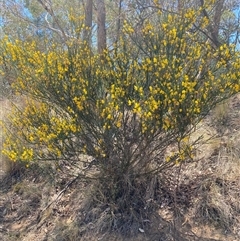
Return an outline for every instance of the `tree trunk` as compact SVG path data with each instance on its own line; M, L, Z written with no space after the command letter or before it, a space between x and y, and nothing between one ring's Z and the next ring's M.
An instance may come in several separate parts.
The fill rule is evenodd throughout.
M183 9L183 5L184 5L182 0L178 0L177 3L178 12L181 13Z
M216 4L216 7L212 22L205 8L204 7L204 0L200 0L200 4L203 8L202 12L205 17L207 17L210 22L208 26L208 30L210 34L210 38L212 42L213 42L216 47L220 46L220 43L218 38L221 16L222 18L222 12L225 0L218 0Z
M104 49L106 49L106 25L105 27L106 17L105 4L104 0L97 0L97 22L98 26L97 30L97 34L98 52L100 54L102 54Z
M219 33L220 23L222 15L223 8L224 6L224 1L226 0L220 0L218 1L217 1L214 15L213 24L213 34L218 37Z
M118 17L116 23L116 36L115 43L118 43L120 36L121 22L121 18L122 4L122 0L120 0L118 4Z
M93 8L93 1L91 0L87 0L85 10L85 28L83 38L87 43L90 48L91 45L91 32L92 24Z

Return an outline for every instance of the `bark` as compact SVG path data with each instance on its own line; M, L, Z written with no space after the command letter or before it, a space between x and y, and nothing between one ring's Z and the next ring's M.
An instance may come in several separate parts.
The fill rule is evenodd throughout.
M91 30L92 26L93 10L93 1L91 0L87 0L85 10L85 27L88 29L85 29L83 34L84 34L83 38L88 44L90 48L91 45Z
M181 13L183 9L183 0L178 0L177 3L178 12Z
M115 43L117 43L119 41L120 35L121 23L121 19L122 5L122 0L119 1L118 10L118 16L116 24L116 31L117 31Z
M204 0L200 0L200 4L203 8L202 12L205 17L207 17L210 22L208 26L208 31L210 35L210 39L214 44L214 45L218 47L220 44L218 36L219 32L220 22L222 14L223 7L224 5L224 1L226 0L218 0L217 4L216 2L216 7L215 12L213 17L213 21L211 21L209 15L204 7Z
M106 49L106 28L105 24L106 20L106 15L105 4L104 0L97 0L97 25L98 23L97 31L97 35L98 53L101 54L102 54L104 49Z
M219 34L220 23L223 10L224 5L224 1L226 0L219 0L217 3L215 10L215 12L213 22L213 34L216 36L220 35Z

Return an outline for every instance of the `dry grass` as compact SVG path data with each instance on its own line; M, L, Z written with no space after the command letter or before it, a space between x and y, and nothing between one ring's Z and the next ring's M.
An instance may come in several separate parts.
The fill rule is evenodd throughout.
M240 143L240 140L235 140L234 144L230 139L229 142L220 145L218 150L210 158L209 167L212 173L211 178L207 179L203 182L199 191L199 192L203 194L199 197L196 211L199 218L204 222L208 222L213 224L217 227L220 227L227 231L230 231L232 227L238 225L238 221L236 218L240 210L240 206L239 202L240 196L239 190L240 186L240 171L239 169L240 161L239 157L240 153L238 147Z
M228 103L220 104L213 113L208 121L218 132L215 139L212 139L209 144L202 146L200 150L202 160L194 167L199 171L195 171L195 175L202 175L203 178L195 183L197 190L197 195L191 208L187 214L192 221L192 225L197 222L199 225L203 225L207 224L213 230L219 230L218 235L209 234L213 236L218 236L217 240L239 240L240 238L239 232L240 228L239 224L240 202L240 171L239 167L240 163L240 148L239 150L240 142L239 136L240 130L238 123L240 117L239 98L239 94L231 99ZM194 166L186 171L184 175L188 177L188 179L193 178ZM219 129L223 129L221 126L225 124L215 120L222 120L224 116L224 123L229 123L229 125L223 127L225 128L223 137L223 131L218 131ZM199 233L196 229L194 233ZM205 232L205 237L208 232Z
M12 165L6 157L2 155L1 150L0 151L0 178L2 179L7 172L12 169ZM10 109L10 101L5 99L1 99L3 100L0 100L0 122L2 122L5 120L6 116ZM2 149L4 135L3 137L3 128L1 124L0 126L0 149Z

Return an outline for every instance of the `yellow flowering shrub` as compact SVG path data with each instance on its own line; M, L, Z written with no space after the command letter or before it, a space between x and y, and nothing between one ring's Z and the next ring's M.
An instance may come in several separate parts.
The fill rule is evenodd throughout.
M119 182L126 173L133 178L150 173L156 173L172 166L182 160L191 159L193 147L189 144L182 144L193 128L217 103L239 91L240 63L239 52L235 51L234 46L228 46L224 44L219 47L215 46L197 31L192 31L193 24L196 20L204 28L207 24L203 18L201 22L197 16L201 13L189 8L183 16L159 13L158 22L149 20L144 23L142 29L136 32L131 24L125 21L122 35L118 44L100 56L94 53L79 40L70 40L63 46L56 44L49 45L44 51L40 50L36 42L22 42L18 40L12 41L6 37L1 40L1 53L0 62L4 73L4 66L12 66L12 70L16 75L16 79L12 86L16 92L26 97L26 104L24 109L14 109L11 118L10 130L8 129L3 153L13 160L36 161L49 160L70 162L81 154L86 154L94 157L102 176L109 182ZM179 143L179 151L164 159L165 151L168 145Z

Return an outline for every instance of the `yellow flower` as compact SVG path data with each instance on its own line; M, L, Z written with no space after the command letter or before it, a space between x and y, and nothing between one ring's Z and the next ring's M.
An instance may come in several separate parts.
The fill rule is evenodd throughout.
M112 115L110 114L108 114L107 119L110 120L112 119Z

